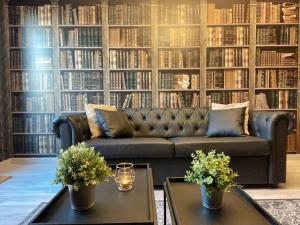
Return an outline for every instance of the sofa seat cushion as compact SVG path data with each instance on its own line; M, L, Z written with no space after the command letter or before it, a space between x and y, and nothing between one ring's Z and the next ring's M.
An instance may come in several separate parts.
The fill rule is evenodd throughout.
M174 146L173 142L163 138L145 137L139 137L135 138L118 138L114 139L102 138L97 138L91 139L86 141L87 145L94 147L96 151L100 152L105 158L169 158L174 157Z
M169 138L170 141L174 142L175 146L175 157L190 157L191 153L192 153L196 150L202 149L205 153L213 149L214 149L218 152L223 152L230 156L257 156L270 155L270 148L268 140L252 136L248 136L244 137L217 137L211 138L205 137L183 137Z

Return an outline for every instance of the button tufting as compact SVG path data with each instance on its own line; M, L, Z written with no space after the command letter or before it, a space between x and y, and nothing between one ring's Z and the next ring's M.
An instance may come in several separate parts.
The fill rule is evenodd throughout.
M150 126L150 130L153 130L155 128L152 126Z

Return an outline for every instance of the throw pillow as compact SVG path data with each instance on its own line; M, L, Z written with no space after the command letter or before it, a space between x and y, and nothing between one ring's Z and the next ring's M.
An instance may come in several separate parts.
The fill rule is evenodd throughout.
M95 109L98 109L110 111L117 111L117 110L115 106L104 105L88 104L85 106L86 116L87 114L87 119L91 134L92 134L91 138L93 138L102 137L102 133L96 122L96 114Z
M238 136L242 136L244 132L243 126L244 124L244 120L245 108L238 108L236 109L214 110L210 110L209 113L208 129L207 134L208 137L223 137Z
M115 138L119 138L132 137L133 135L133 130L127 119L127 118L122 112L118 111L108 111L96 109L96 113L97 123L102 132L105 137Z
M249 118L249 101L241 103L235 103L224 105L225 104L212 103L212 110L230 109L237 108L241 108L246 107L245 113L244 128L244 134L249 135L249 130L248 126Z

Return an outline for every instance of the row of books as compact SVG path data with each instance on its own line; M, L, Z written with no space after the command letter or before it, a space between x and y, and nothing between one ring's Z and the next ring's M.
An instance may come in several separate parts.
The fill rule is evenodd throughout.
M110 89L113 90L151 90L152 86L151 72L133 71L128 71L124 72L110 72Z
M190 92L162 92L160 93L159 94L159 106L162 108L178 108L185 107L199 107L200 105L200 96L198 93Z
M256 37L256 42L257 44L266 45L296 45L298 42L298 30L296 26L280 26L279 30L275 27L257 28Z
M22 116L17 115L13 117L13 132L16 133L48 133L52 132L52 121L54 120L55 116L54 114L50 114L40 115L32 114L34 115L20 115Z
M49 71L29 71L31 72L25 71L12 71L11 74L11 90L14 91L24 91L45 90L53 90L54 86L53 73Z
M52 29L47 27L45 28L39 27L41 28L35 28L27 27L29 28L21 27L11 27L9 30L9 39L10 47L52 47Z
M14 153L19 154L55 154L56 152L56 143L54 135L19 135L13 137Z
M271 91L256 93L255 100L255 105L257 109L297 109L297 91L291 90L280 90L278 91Z
M178 28L160 28L158 32L159 33L158 40L159 46L164 47L168 47L189 46L200 46L200 29L196 27L182 27Z
M188 3L182 4L178 3L168 4L159 3L161 4L158 4L158 23L161 24L200 24L200 5L198 4L192 4Z
M62 111L84 111L85 109L85 105L88 104L103 104L104 102L104 98L103 93L62 93L61 96L61 107Z
M246 5L242 3L234 3L231 8L216 8L216 4L208 4L207 17L207 23L210 24L221 24L242 23L248 23L249 21L249 7Z
M226 104L233 103L237 103L244 102L249 100L249 93L246 91L220 91L216 92L212 92L206 95L206 103L208 107L210 107L212 103Z
M54 110L54 95L50 93L31 93L30 95L21 93L22 94L18 93L19 94L14 94L12 97L12 111L17 112L53 112Z
M9 6L9 23L13 25L35 25L46 26L50 26L52 22L51 9L51 5L49 4L44 4L46 5L32 6L22 6L24 5L18 6Z
M200 65L200 53L199 49L173 49L171 50L159 50L158 57L159 55L158 61L160 69L161 68L198 68Z
M249 49L247 48L226 48L224 49L208 49L208 54L207 59L208 57L207 66L210 67L247 67L249 64Z
M298 2L286 2L282 3L283 22L288 23L298 23L299 15L299 10Z
M151 5L146 3L139 3L133 4L121 3L123 4L109 5L108 10L108 23L111 25L139 25L139 24L143 25L147 25L151 23Z
M287 23L297 23L298 21L298 3L286 2L282 3L282 4L278 3L266 2L257 2L256 11L256 19L257 23L282 23L280 22Z
M151 44L151 29L147 28L127 28L129 27L123 28L117 28L111 27L109 30L109 45L113 47L149 47Z
M90 27L84 28L80 27L82 28L67 28L69 29L61 28L59 30L59 36L60 46L63 47L101 47L102 45L102 29L100 28L96 28Z
M137 50L131 49L129 50L110 50L109 53L109 65L111 69L124 68L150 68L151 66L151 54L149 50Z
M296 70L291 70L281 69L277 70L273 69L258 69L256 73L256 87L259 88L295 88L297 87L298 75L298 71Z
M101 24L102 19L101 6L100 4L96 4L91 6L86 5L84 6L77 6L69 4L65 4L64 6L60 6L60 17L59 15L60 20L60 24L65 25L97 25Z
M60 67L63 69L81 69L86 68L99 69L103 67L102 54L102 50L61 50L60 53Z
M296 66L297 64L297 57L296 53L292 52L285 52L271 51L267 51L259 49L258 49L256 53L256 65L259 66Z
M159 72L159 78L160 76L159 84L159 88L162 89L199 89L200 87L200 75L198 74L181 74L175 73L177 74L166 72Z
M60 78L61 82L61 90L103 90L103 76L102 72L98 71L89 72L85 71L86 72L62 72Z
M138 92L134 93L110 93L110 104L115 106L118 108L124 108L122 109L129 108L151 108L152 104L152 94L147 92Z
M248 70L228 70L222 71L216 70L218 71L207 71L206 78L206 88L209 89L229 89L248 88L249 78L249 74Z
M234 45L248 45L249 43L249 27L247 26L236 26L234 27L208 27L207 30L207 45L210 46L215 46Z
M41 49L33 50L31 49L27 51L13 50L10 51L10 68L13 69L51 69L52 67L52 51Z

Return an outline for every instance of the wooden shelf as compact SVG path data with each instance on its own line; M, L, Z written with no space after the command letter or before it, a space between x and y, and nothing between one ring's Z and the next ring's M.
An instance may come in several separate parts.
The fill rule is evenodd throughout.
M250 89L248 88L225 88L221 89L222 88L218 89L206 89L206 91L211 92L226 91L247 91Z
M110 89L110 92L152 92L152 90L146 89L139 90L127 89L119 90L121 89L117 90Z
M85 25L73 24L75 25L70 24L68 25L60 25L57 27L62 28L79 28L83 27L82 28L89 27L93 27L97 28L96 27L100 28L103 26L101 25L95 24Z
M298 69L298 66L256 66L256 69Z
M113 27L119 28L117 27L122 27L126 28L127 27L142 27L140 28L146 27L147 29L147 27L151 28L152 25L150 24L146 25L145 23L145 25L141 24L129 25L115 24L111 25L113 24L109 24L108 27L111 28L115 28Z
M244 69L249 69L249 67L206 67L207 70L236 70L241 69L246 70Z
M196 67L198 68L158 68L158 70L171 71L171 70L174 71L191 70L200 70L200 67Z
M39 47L31 46L29 47L8 47L12 50L18 50L27 49L25 50L31 49L29 50L33 49L36 50L41 49L41 50L45 49L50 50L51 49L52 51L53 47Z
M253 109L256 111L297 111L297 109Z
M51 111L47 112L35 112L37 111L33 112L27 112L29 111L24 112L26 111L20 112L12 111L12 114L55 114L55 112L49 112Z
M67 68L58 69L61 71L100 71L104 69L101 68L89 68L75 69Z
M59 92L66 93L78 93L93 92L91 93L96 92L104 92L104 90L62 90Z
M26 28L52 28L52 25L14 25L10 24L9 27L12 28L19 28L17 27Z
M158 89L159 92L198 92L201 90L199 89Z
M51 93L55 92L55 90L12 90L11 93Z
M152 71L152 68L110 68L109 71Z
M59 47L60 50L67 50L71 49L69 50L76 49L80 49L87 50L92 49L90 50L97 49L103 49L103 47L99 47L95 46L91 47L87 47L77 46L78 47L74 46L72 47Z
M139 47L116 47L110 46L109 49L126 49L124 50L131 49L150 49L153 48L149 46L141 47L143 46Z
M288 88L290 87L282 88L277 88L279 87L275 88L277 87L271 88L261 88L257 87L259 88L255 88L255 90L297 90L297 88Z
M221 27L232 26L250 26L250 23L229 23L227 24L207 24L207 27L218 27L223 26Z
M19 69L11 68L10 71L52 71L55 69L26 69L22 68L24 69Z
M200 24L158 24L158 28L162 28L175 27L199 27L202 25Z
M292 48L298 47L298 45L294 45L284 44L270 45L263 45L257 44L256 47L263 47L272 48L276 47L277 49L277 47Z
M207 48L248 48L251 46L249 45L222 45L218 46L207 46Z
M297 23L256 23L256 26L296 26L299 24Z
M47 133L43 132L35 133L29 133L26 132L22 133L11 133L14 135L54 135L54 133L46 132Z
M177 47L172 46L168 47L169 46L162 46L164 47L160 46L159 45L158 49L188 49L201 48L200 44L199 46L175 46Z

